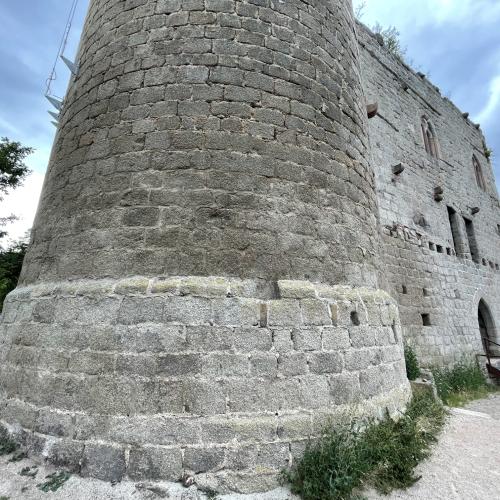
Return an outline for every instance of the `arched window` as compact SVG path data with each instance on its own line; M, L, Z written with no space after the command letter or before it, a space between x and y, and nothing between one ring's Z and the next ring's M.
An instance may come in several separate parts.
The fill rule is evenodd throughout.
M434 158L438 158L438 145L433 126L427 118L427 117L423 116L421 122L422 131L424 142L425 148L427 153Z
M473 155L473 164L476 180L478 186L481 190L486 191L486 185L483 174L482 168L480 164L475 155Z

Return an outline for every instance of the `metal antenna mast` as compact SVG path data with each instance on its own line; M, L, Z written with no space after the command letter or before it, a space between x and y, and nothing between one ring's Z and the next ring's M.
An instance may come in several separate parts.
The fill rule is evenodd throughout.
M52 94L51 86L53 81L57 79L56 67L60 57L68 67L73 75L78 74L78 66L63 56L66 48L69 36L79 0L73 0L71 6L65 28L51 72L46 82L45 96L58 111L62 108L62 99ZM55 115L51 113L53 117Z

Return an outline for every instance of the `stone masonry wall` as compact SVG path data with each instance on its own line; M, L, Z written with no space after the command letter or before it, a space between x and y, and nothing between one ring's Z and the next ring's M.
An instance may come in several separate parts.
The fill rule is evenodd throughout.
M1 387L0 422L32 451L43 455L56 464L108 481L156 479L177 481L185 474L196 476L197 485L223 491L261 491L277 486L280 471L302 452L308 440L319 436L327 422L350 407L350 412L373 417L396 413L406 405L409 394L402 351L402 339L396 303L385 293L364 288L332 287L304 282L279 281L279 300L257 300L255 282L221 278L167 278L158 281L139 277L124 280L80 281L20 288L10 294L1 331Z
M262 491L277 485L281 470L302 454L308 440L317 438L329 420L348 410L371 418L403 411L410 397L397 307L388 294L378 289L379 241L374 175L369 159L368 122L359 66L359 53L351 2L339 0L92 0L80 47L78 75L70 83L19 287L6 300L0 331L0 428L52 462L104 480L143 479L180 480L183 475L194 476L197 485L219 491Z
M379 115L370 121L370 141L376 179L382 235L382 251L385 281L383 285L398 301L405 338L416 346L420 360L427 365L457 361L464 353L483 353L478 326L478 303L482 298L489 308L494 322L500 325L500 207L491 164L485 154L484 138L480 130L447 99L422 75L416 73L389 54L368 29L358 24L360 40L363 81L368 100L379 102ZM424 115L431 121L438 141L439 159L435 159L426 154L420 120ZM477 262L473 262L463 216L472 222L478 247ZM485 192L477 185L473 165L473 154L479 160L486 183ZM447 206L456 211L458 223L455 249ZM434 201L434 191L439 185L443 190L443 201ZM400 175L394 175L392 167L403 162L405 169ZM493 326L489 335L498 342L498 327ZM430 325L424 327L422 314L428 314ZM481 210L474 214L475 206Z
M219 275L273 280L290 278L336 283L376 285L376 206L372 171L367 162L366 113L360 78L351 2L316 0L92 0L79 55L79 75L70 84L21 282L142 275Z

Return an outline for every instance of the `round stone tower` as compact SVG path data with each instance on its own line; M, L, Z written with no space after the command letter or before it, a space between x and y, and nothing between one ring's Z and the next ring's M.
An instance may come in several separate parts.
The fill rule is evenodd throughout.
M91 0L79 54L79 74L70 83L19 287L6 300L1 328L0 417L4 428L31 449L56 463L105 480L176 479L192 474L199 485L223 491L257 491L275 486L279 472L301 453L308 439L316 437L330 417L355 402L366 415L399 410L409 399L397 308L389 296L377 289L377 212L366 130L366 112L357 59L358 51L351 2L338 0Z

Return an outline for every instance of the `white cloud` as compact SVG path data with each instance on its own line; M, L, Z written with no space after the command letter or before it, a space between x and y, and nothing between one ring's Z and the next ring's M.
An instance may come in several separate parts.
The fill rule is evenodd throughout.
M488 101L483 108L475 118L474 121L478 122L482 124L488 124L492 118L496 118L496 112L500 106L500 75L497 75L490 83L490 93Z
M8 234L8 239L14 241L24 236L25 232L31 228L33 223L45 175L34 171L26 180L23 185L12 191L0 202L0 217L6 217L12 214L18 216L18 219L6 227Z
M497 23L500 15L500 2L496 0L419 0L418 3L398 0L353 0L355 6L366 1L365 17L361 20L372 26L378 20L383 26L394 25L403 32L416 32L424 26L447 24L457 24L457 36L460 36L460 23L466 22L470 25L481 25L483 28L488 25Z

